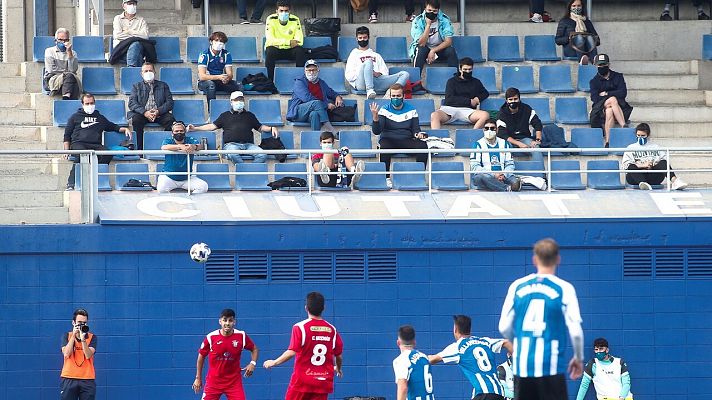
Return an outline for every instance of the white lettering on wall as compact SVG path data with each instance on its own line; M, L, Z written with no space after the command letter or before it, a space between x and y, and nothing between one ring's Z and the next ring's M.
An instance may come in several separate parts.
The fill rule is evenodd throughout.
M222 197L232 217L237 218L251 218L252 215L246 204L245 200L241 197Z
M365 202L383 202L391 217L409 217L411 215L404 202L419 202L421 201L419 196L399 196L389 195L387 196L362 196L361 200Z
M662 214L669 215L700 214L712 214L712 209L702 207L706 205L702 200L702 193L650 193L651 197ZM676 200L678 199L691 199L689 200ZM692 207L701 207L699 208L690 208ZM684 206L687 208L682 208Z
M553 216L566 216L570 215L570 212L562 200L580 200L579 196L576 194L555 194L549 193L547 194L523 195L519 195L521 200L536 201L541 200L549 212Z
M282 212L288 215L299 217L314 218L327 217L339 214L341 210L336 200L333 196L312 196L311 198L316 204L319 210L315 211L306 211L301 208L298 203L295 196L275 196L275 200Z
M184 197L168 196L156 196L139 201L136 206L138 210L146 214L157 217L174 219L179 218L191 218L201 213L201 210L189 209L183 206L196 204L193 200Z
M447 217L467 217L472 213L486 213L495 216L510 216L512 214L480 195L464 195L460 196L457 196L452 206L447 215ZM478 207L471 207L474 205Z

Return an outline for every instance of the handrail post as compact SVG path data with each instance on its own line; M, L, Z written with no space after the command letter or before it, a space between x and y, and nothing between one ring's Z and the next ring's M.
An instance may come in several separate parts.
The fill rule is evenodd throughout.
M587 0L587 4L586 9L588 16L589 19L592 19L592 0Z
M466 1L464 0L460 0L460 32L461 36L465 36L466 35L465 6Z
M82 179L81 198L81 217L82 223L92 223L93 207L93 195L94 185L93 185L95 173L92 169L92 159L90 153L83 153L78 155L80 159L79 170L80 178ZM71 168L75 168L74 163Z
M671 191L671 180L670 182L671 176L671 166L672 162L669 148L667 148L666 151L666 160L667 158L666 169L667 191Z
M187 183L188 187L187 191L189 196L192 194L191 185L191 177L192 167L191 169L192 163L191 154L187 154Z
M429 193L432 193L432 150L428 148L428 170L427 168L428 176L428 185Z
M204 7L204 16L205 36L208 37L210 36L209 15L210 1L211 0L204 0L203 9Z
M307 176L308 190L310 197L312 194L312 186L314 179L314 173L312 163L311 164L312 154L310 150L307 155L308 155L307 164L307 170L308 172Z
M551 163L551 151L549 148L547 151L547 172L546 170L547 178L547 191L550 192L552 191L552 184Z

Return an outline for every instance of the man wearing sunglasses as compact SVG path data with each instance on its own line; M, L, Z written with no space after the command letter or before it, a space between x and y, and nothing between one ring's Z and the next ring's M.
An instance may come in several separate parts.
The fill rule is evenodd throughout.
M81 88L80 81L77 74L78 64L76 54L73 50L73 46L70 40L69 31L65 28L58 28L55 34L55 45L46 49L44 55L45 71L43 79L45 88L50 91L51 95L61 94L63 100L74 99L78 99L81 92Z
M474 146L474 150L488 150L485 152L474 152L470 154L470 166L473 173L471 182L481 190L505 192L503 191L517 191L521 190L521 179L513 174L515 167L511 152L501 152L497 150L512 148L511 144L503 139L497 137L497 128L496 121L490 117L485 123L483 129L484 136L477 141Z

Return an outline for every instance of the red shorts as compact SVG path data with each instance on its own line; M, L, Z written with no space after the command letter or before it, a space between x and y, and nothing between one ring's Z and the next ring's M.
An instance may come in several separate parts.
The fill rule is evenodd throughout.
M285 398L287 400L327 400L329 393L311 393L301 392L288 388Z
M206 385L203 395L201 400L219 400L222 394L225 394L228 400L245 400L244 388L240 385L224 389L220 389L212 387Z

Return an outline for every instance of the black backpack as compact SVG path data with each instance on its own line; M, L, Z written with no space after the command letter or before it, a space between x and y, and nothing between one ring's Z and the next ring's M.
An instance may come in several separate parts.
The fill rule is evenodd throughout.
M301 187L306 187L306 182L303 178L289 177L284 177L268 184L273 190L277 190L282 188Z
M261 92L268 92L274 94L278 93L277 89L273 82L266 76L262 72L255 74L249 74L243 78L242 83L244 91L245 90Z
M265 150L284 150L285 147L282 141L279 138L270 137L262 139L259 147ZM287 158L287 154L274 154L275 158L281 163L285 162Z

